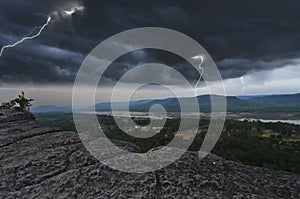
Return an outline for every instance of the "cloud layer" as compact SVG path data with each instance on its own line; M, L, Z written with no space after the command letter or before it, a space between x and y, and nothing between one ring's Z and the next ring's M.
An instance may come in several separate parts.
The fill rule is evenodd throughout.
M39 0L23 0L0 1L0 46L13 43L21 38L34 27L43 24L47 18L43 15L52 15L57 12L54 19L39 38L24 43L12 49L6 50L0 60L0 85L20 83L39 84L72 84L79 66L87 54L97 45L111 35L133 28L155 26L174 29L190 36L200 43L210 54L216 62L224 79L232 79L262 71L274 70L290 64L293 65L293 60L299 56L300 50L300 14L298 10L300 4L298 0L283 1L279 0L265 1L211 0L213 1L195 0L186 1L176 0L154 1L133 0L101 1L92 0L82 1L45 0L42 4ZM128 70L142 63L155 62L166 64L178 69L184 76L193 81L198 78L197 72L183 60L165 52L146 50L131 53L118 59L105 74L103 82L108 84L114 82ZM85 7L85 11L75 11L71 17L64 17L60 14L62 9L74 8L79 5Z

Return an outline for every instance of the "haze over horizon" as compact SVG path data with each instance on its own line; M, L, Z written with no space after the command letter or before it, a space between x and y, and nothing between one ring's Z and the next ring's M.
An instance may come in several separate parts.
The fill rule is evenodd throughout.
M35 27L43 25L48 16L52 17L50 23L37 38L25 41L19 45L5 50L0 58L0 101L5 101L14 97L22 91L28 96L35 99L34 105L50 104L55 105L70 105L72 101L72 89L76 74L82 62L89 52L102 41L115 34L129 29L143 27L160 27L173 29L181 32L193 38L203 46L215 61L223 78L227 95L259 95L300 93L300 24L299 1L292 0L287 3L279 0L262 2L257 0L244 2L233 0L227 1L217 0L211 1L193 0L185 2L174 0L148 2L135 0L123 1L89 1L73 0L69 1L51 0L45 0L42 5L36 0L20 1L0 1L0 47L14 43L18 41ZM179 71L194 85L200 74L186 61L172 54L162 51L150 49L145 49L132 52L118 58L105 73L100 82L100 86L96 94L96 101L102 102L110 101L110 96L106 94L123 74L138 65L146 63L159 63L167 65ZM170 92L150 86L140 90L132 100L171 97ZM153 80L164 78L168 84L180 91L182 97L186 96L185 88L175 84L173 80L166 71L157 71L152 74ZM123 82L124 92L136 83L133 77L130 82ZM198 88L199 95L208 93L203 81ZM146 70L144 74L139 74L139 79L149 74ZM117 101L124 100L121 93ZM90 88L83 88L83 95Z

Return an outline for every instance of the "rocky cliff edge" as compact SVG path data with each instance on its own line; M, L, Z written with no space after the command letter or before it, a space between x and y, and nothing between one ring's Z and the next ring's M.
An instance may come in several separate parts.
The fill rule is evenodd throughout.
M19 110L0 109L0 198L273 198L300 198L300 179L299 175L243 165L226 160L211 154L200 160L197 153L187 152L176 162L161 170L144 174L123 173L112 169L102 164L90 155L82 144L76 133L57 128L50 128L33 120L25 113ZM130 143L116 141L117 145L130 151L138 152L138 148Z

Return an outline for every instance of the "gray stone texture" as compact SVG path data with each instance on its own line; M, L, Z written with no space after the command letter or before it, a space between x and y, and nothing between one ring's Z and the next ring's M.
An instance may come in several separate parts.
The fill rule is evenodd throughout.
M99 198L273 198L300 198L300 176L295 174L242 165L234 162L225 160L212 154L210 154L201 160L196 152L186 152L179 160L165 168L158 171L142 174L123 173L112 169L102 164L89 154L82 144L76 133L57 128L50 128L33 120L25 113L19 110L0 109L0 156L0 198ZM119 147L134 152L140 152L134 144L118 141L114 141Z

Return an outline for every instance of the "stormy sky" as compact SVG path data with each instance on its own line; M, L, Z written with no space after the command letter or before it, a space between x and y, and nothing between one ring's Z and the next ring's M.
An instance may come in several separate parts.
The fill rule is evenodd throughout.
M52 19L39 37L21 44L13 48L6 48L0 58L0 92L1 100L10 97L21 90L25 90L39 100L38 104L71 104L70 98L75 77L80 65L89 52L102 41L111 36L120 32L134 28L145 27L158 27L169 28L183 33L193 38L205 48L217 64L225 83L226 91L229 95L235 95L283 93L292 93L299 92L300 78L300 0L268 0L264 1L254 0L250 1L230 0L165 0L161 1L129 0L102 1L98 0L38 0L2 0L0 4L0 47L14 43L30 32L34 27L43 25L47 21L47 17L51 15ZM142 63L155 62L169 65L179 71L193 83L199 78L197 72L183 60L169 53L151 49L133 52L121 57L106 71L103 83L109 85L117 81L125 72ZM71 15L65 15L63 10L71 10L75 13ZM85 10L73 10L83 6ZM32 34L37 33L37 28Z

